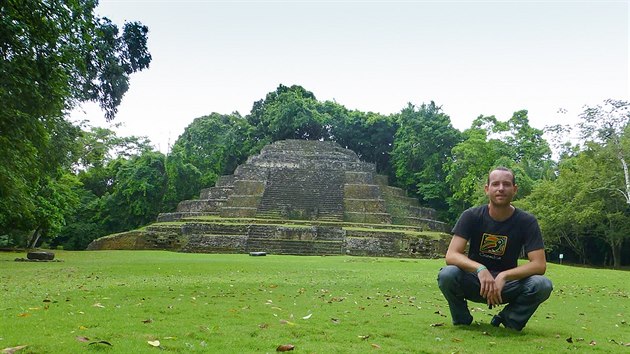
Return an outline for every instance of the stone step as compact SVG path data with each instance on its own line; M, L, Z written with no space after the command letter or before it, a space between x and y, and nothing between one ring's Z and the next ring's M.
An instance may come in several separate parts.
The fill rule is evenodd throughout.
M344 198L344 208L345 212L357 212L380 213L386 213L386 207L385 200L381 199L364 199L348 198Z
M234 224L192 223L193 222L185 224L182 228L182 233L188 235L196 234L203 235L247 235L249 231L249 225L243 224Z
M249 180L239 179L234 181L234 193L240 195L262 195L265 189L265 182L260 180Z
M348 184L374 184L374 174L370 172L345 171L345 183Z
M268 173L269 173L267 168L262 166L258 166L248 163L240 165L236 168L234 174L239 177L236 179L251 180L264 181L268 179Z
M344 221L348 222L363 223L371 223L376 224L380 223L391 224L393 219L389 213L374 213L352 212L344 212Z
M257 207L229 207L225 206L227 207L222 207L219 213L220 217L239 217L252 218L256 216Z
M201 189L199 199L227 199L230 194L232 193L233 187L213 187L209 188Z
M344 243L340 241L311 241L289 240L280 240L260 239L250 238L247 243L246 252L266 252L272 254L317 255L339 255L344 253Z
M448 233L451 231L449 227L446 223L430 219L414 217L393 217L392 220L395 223L403 225L409 225L421 227L425 231L438 231Z
M176 212L217 212L221 207L225 205L226 201L225 199L206 199L202 200L198 199L199 200L187 200L180 202L177 206Z
M316 226L308 227L289 227L274 225L253 225L249 230L248 234L250 238L259 239L288 240L311 241L342 241L345 236L345 232L339 227Z
M381 189L379 185L371 184L370 185L364 184L344 184L344 198L365 199L381 199Z
M226 206L229 207L246 207L257 208L263 196L259 195L238 195L232 194L227 201Z
M222 175L224 176L219 176L215 184L215 187L233 187L234 183L235 177L234 175Z
M214 216L219 215L218 211L214 212L182 212L164 213L160 213L157 218L157 222L172 222L177 221L188 218L200 217L207 216Z
M242 253L246 251L246 246L248 237L241 235L190 235L187 242L181 249L182 252L200 253Z
M376 183L382 186L389 186L388 176L386 175L380 175L376 175L375 178L374 177Z
M402 189L397 187L387 186L383 186L382 192L383 190L384 195L388 196L392 196L407 197L407 195L406 191Z

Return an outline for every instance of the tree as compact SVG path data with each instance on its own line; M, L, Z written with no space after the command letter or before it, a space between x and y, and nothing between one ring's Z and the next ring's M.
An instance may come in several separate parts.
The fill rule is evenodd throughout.
M193 165L201 175L195 180L177 182L175 174L171 175L170 186L176 188L183 183L193 184L199 187L212 187L219 176L233 173L237 166L244 161L254 149L255 142L252 138L252 126L236 112L229 115L224 115L216 113L197 118L188 126L174 144L171 154L173 164L177 164L182 168L190 171L183 174L190 177L196 174L192 169ZM175 195L190 197L180 189Z
M508 150L506 144L496 139L488 139L488 131L473 126L463 132L463 141L454 146L444 168L447 174L446 181L449 185L452 193L448 200L450 205L450 216L453 221L460 215L462 211L472 206L486 201L483 187L490 169L499 164L501 157L506 155Z
M579 127L581 134L581 138L587 142L593 142L603 144L610 148L618 161L624 177L624 185L620 188L614 186L610 187L621 195L630 208L630 174L628 168L628 154L630 154L630 140L625 133L630 133L629 125L630 121L630 102L625 101L608 99L604 101L604 105L598 105L594 107L587 107L584 112L580 115L581 120Z
M312 92L306 90L302 87L296 85L289 87L280 84L275 92L268 93L265 99L255 102L250 113L247 117L247 121L256 129L254 136L261 147L268 143L280 140L291 139L317 140L322 139L328 140L329 136L327 128L329 121L329 116L321 112L321 105L316 99Z
M439 210L446 210L447 206L446 202L449 192L443 167L451 153L451 149L461 141L461 133L451 125L450 117L441 112L441 108L432 102L428 104L423 104L419 107L409 104L398 116L398 129L395 136L392 158L398 184L418 196L421 202Z
M137 228L155 220L161 209L162 202L167 189L167 180L165 164L165 156L159 152L149 151L128 160L121 159L117 160L115 181L111 193L107 193L101 199L100 217L105 230L109 233L113 233Z
M538 216L546 240L553 246L568 247L585 261L597 256L588 245L598 241L606 245L610 251L604 253L609 255L614 267L621 266L621 252L624 242L630 238L630 216L624 199L613 195L618 192L609 187L623 182L623 178L619 170L612 168L617 162L614 149L591 142L586 145L586 149L574 157L561 162L557 180L537 184L531 195L523 201L523 206Z
M46 221L35 220L38 216L34 214L43 198L39 193L59 181L59 158L73 151L55 146L58 132L68 131L68 123L62 118L69 110L84 101L96 101L103 108L108 119L112 119L121 100L128 88L130 74L148 67L151 57L147 49L147 27L137 22L126 23L121 34L116 26L107 19L94 16L94 10L98 1L82 0L63 2L44 0L7 0L0 3L0 133L0 234L23 230L35 230Z
M588 263L589 257L586 239L589 235L585 234L586 228L582 228L582 221L591 212L581 207L576 209L574 201L578 193L576 178L580 178L579 172L576 165L576 159L569 159L563 161L560 165L559 173L560 177L555 180L543 180L535 187L530 195L523 199L515 202L515 204L537 215L538 220L545 239L545 244L548 249L570 251L577 256L580 263Z
M323 112L330 116L330 139L355 152L361 160L375 164L378 172L389 175L392 174L390 160L390 156L393 148L394 138L398 126L394 115L386 116L376 113L370 112L366 113L356 110L350 111L341 105L328 101L323 104Z

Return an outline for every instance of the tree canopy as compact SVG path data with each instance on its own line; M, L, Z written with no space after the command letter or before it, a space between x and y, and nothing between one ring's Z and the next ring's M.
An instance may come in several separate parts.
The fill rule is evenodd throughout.
M147 68L151 60L147 47L147 27L137 22L124 23L122 32L108 19L95 16L94 11L98 1L82 0L63 2L44 0L8 0L0 2L0 131L0 234L18 230L27 231L48 229L57 224L65 209L50 205L50 194L63 198L62 187L69 181L64 172L74 161L74 154L79 152L77 140L81 130L64 119L67 112L81 102L90 101L99 102L108 119L112 119L129 85L129 74Z

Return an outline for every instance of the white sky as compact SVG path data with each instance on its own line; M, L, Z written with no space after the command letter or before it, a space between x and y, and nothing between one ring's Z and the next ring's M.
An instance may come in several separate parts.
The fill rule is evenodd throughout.
M516 110L529 109L530 124L539 128L552 124L574 122L585 105L599 104L606 98L629 99L629 1L290 1L165 1L101 0L97 13L110 19L121 27L124 21L139 21L149 27L149 49L153 57L149 69L132 75L130 89L125 96L113 123L123 123L116 131L121 135L147 136L163 153L195 118L215 112L227 114L238 110L243 116L249 113L253 103L283 84L288 86L297 84L314 93L319 101L334 100L348 108L389 114L400 111L409 102L416 104L434 101L450 116L454 126L463 132L479 114L492 115L506 121ZM91 104L73 112L72 119L90 119L93 125L108 126L96 106ZM566 114L556 113L560 107L568 110Z

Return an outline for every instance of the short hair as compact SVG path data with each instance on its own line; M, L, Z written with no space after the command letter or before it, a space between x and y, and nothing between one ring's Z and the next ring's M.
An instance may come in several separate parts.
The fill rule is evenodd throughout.
M487 181L487 185L491 184L490 183L490 176L491 172L496 171L505 171L511 173L512 177L512 181L513 185L517 185L516 184L515 174L514 171L506 167L502 166L498 166L490 170L490 171L488 174Z

